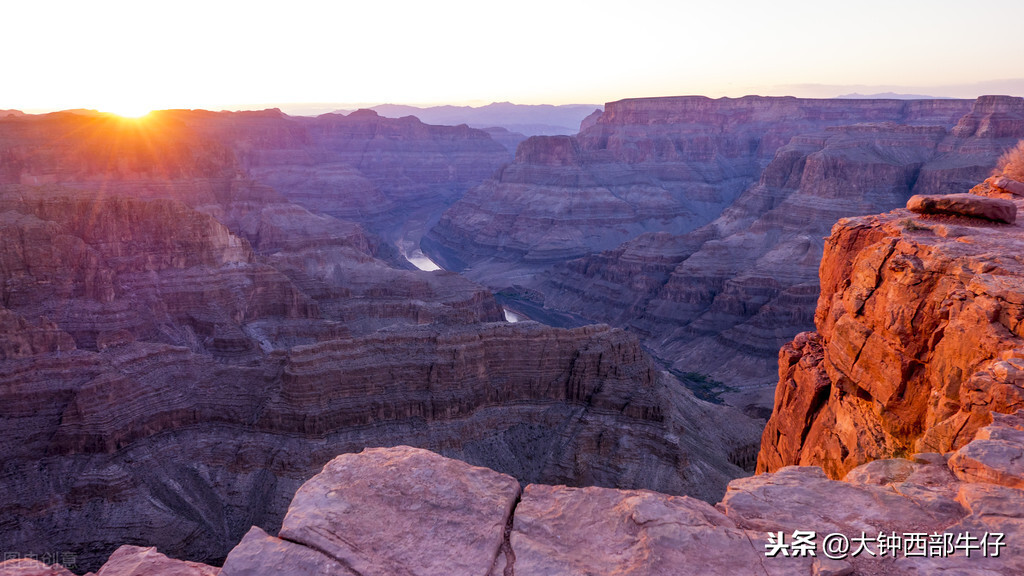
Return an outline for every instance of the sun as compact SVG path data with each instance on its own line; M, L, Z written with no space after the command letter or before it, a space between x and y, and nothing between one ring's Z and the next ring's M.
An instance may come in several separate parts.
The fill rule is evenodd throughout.
M124 104L124 105L110 107L108 111L123 118L136 119L141 118L149 114L153 110L149 108L137 105Z

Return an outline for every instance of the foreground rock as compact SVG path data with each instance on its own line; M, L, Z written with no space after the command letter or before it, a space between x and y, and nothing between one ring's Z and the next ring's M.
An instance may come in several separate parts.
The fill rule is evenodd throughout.
M495 562L504 541L506 526L520 492L518 481L508 476L406 446L387 449L375 449L336 458L297 492L280 531L281 542L302 546L335 560L349 573L367 575L416 574L429 575L464 574L486 574ZM232 552L226 561L222 575L271 573L275 551L262 544L262 554ZM268 567L262 573L256 569L260 565Z
M949 459L940 454L920 454L907 459L879 460L854 469L841 481L828 479L819 468L795 467L732 482L724 499L716 506L691 498L643 491L530 484L522 491L514 478L410 447L379 448L337 457L297 492L278 538L254 527L229 555L219 573L223 576L289 575L293 576L397 574L412 575L555 575L580 574L777 576L962 574L1011 575L1024 571L1024 491L963 476L956 462L975 444L994 437L1013 438L1014 450L1024 449L1018 424L1024 420L1023 410L1011 420L999 420ZM217 569L166 558L152 550L125 546L112 556L97 575L132 574L214 576ZM24 560L0 564L0 574L43 576L62 572L19 572ZM976 450L984 466L998 466L999 455Z
M219 568L199 563L180 560L169 558L152 547L146 548L134 546L121 546L109 559L98 572L95 576L216 576L222 572Z

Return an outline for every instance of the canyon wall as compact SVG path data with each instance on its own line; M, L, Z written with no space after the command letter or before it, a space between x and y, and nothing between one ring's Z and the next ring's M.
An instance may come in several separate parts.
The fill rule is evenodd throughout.
M603 114L586 124L577 136L535 137L521 143L514 162L487 182L469 192L447 211L425 239L424 249L451 270L473 266L472 277L498 276L491 283L500 284L501 270L480 267L491 259L507 263L548 264L608 249L645 232L686 233L714 219L756 180L779 148L796 135L857 122L895 122L908 125L934 125L950 127L971 107L966 101L855 101L752 97L738 99L693 97L634 99L608 103Z
M818 291L818 265L830 226L841 217L879 212L903 206L911 195L963 192L987 176L1000 154L1023 137L1024 98L984 97L973 103L945 103L936 109L923 102L881 104L877 112L862 102L843 113L843 101L821 102L816 118L837 119L837 124L823 129L798 123L771 150L772 156L739 197L708 224L686 234L673 234L666 229L637 236L614 248L555 265L535 277L518 274L514 264L505 282L524 285L535 293L531 305L571 313L633 330L656 355L679 372L698 372L733 387L722 395L731 403L766 416L771 405L771 387L774 382L776 351L797 333L811 328ZM713 102L654 99L609 106L605 114L617 121L670 122L693 115L697 103L714 110ZM802 102L767 98L753 111L768 116L777 105L781 116L788 107L801 108ZM600 122L580 135L581 140L602 126ZM484 278L501 286L497 275ZM617 124L609 124L604 130L613 133Z

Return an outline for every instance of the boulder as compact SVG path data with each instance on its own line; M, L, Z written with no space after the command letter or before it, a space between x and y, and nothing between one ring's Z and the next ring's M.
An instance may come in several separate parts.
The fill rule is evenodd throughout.
M1016 221L1017 206L1011 201L963 193L961 194L935 195L914 195L907 201L907 209L917 213L929 215L949 215L964 216L1011 224Z

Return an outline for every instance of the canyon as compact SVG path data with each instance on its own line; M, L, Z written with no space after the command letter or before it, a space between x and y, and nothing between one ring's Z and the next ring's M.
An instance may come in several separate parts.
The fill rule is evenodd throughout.
M424 238L423 248L432 259L496 290L506 306L531 318L560 318L550 311L618 326L634 332L657 359L680 375L691 374L722 383L717 392L728 402L760 418L770 414L777 350L797 333L812 328L823 240L836 219L901 208L911 195L965 192L988 175L1000 154L1024 136L1024 98L983 97L975 101L833 101L751 97L713 100L700 97L635 99L608 104L603 115L589 120L575 137L534 138L521 144L516 161L452 206Z
M442 205L476 171L508 153L479 130L426 126L413 119L388 120L371 113L294 120L274 111L252 113L168 111L142 121L68 113L6 120L0 193L2 291L0 295L0 422L4 468L0 474L0 530L6 551L75 550L79 569L96 569L123 543L145 544L177 557L219 563L253 525L276 533L296 489L336 455L375 446L411 444L513 475L521 481L652 489L718 499L729 480L751 471L761 426L728 408L697 400L677 379L659 369L630 334L601 324L564 329L533 323L507 323L492 292L450 271L422 272L403 259L383 215L401 205L411 220ZM348 191L341 178L313 191L290 185L292 156L332 155L329 166L312 159L313 172L354 175L366 187ZM366 189L382 198L373 211L350 209Z
M818 574L1019 573L1022 412L1019 182L988 176L999 155L1024 135L1024 98L987 97L974 101L811 101L786 98L703 99L687 97L620 101L585 119L578 135L528 138L511 153L486 131L381 117L370 110L302 119L275 112L164 111L143 122L71 113L0 118L0 460L0 537L7 552L75 551L73 565L47 566L29 559L0 563L0 574L219 574L507 574L625 573ZM1005 535L1001 556L980 558L766 557L771 534L806 530L827 534L964 532ZM446 270L420 271L405 258L419 247ZM777 374L772 419L767 417L769 368ZM505 321L504 309L548 323Z

